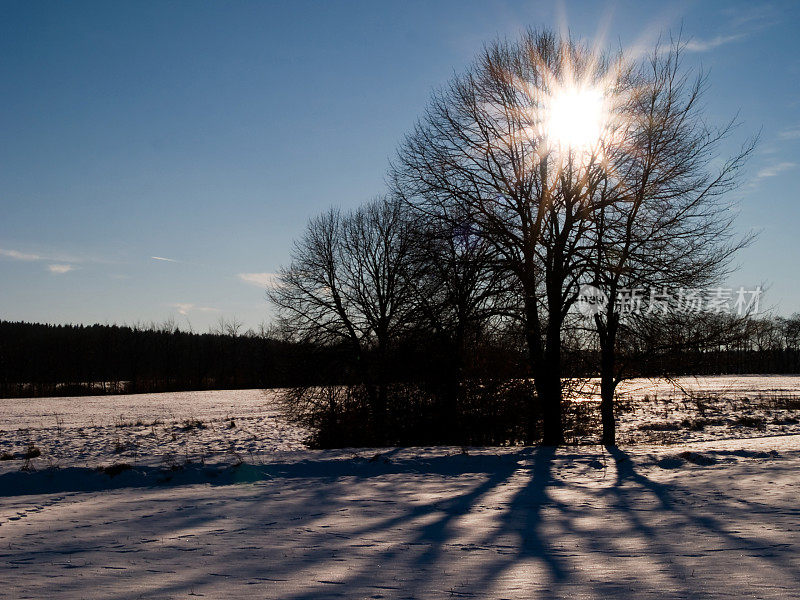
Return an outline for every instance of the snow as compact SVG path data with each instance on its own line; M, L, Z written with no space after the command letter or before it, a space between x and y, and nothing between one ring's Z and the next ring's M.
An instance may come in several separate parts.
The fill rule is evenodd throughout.
M618 440L624 444L658 443L669 444L714 440L726 437L740 438L773 435L800 434L800 376L754 375L729 376L680 377L672 381L641 379L623 381L617 389L618 403L623 410L618 410ZM599 382L593 380L587 387L585 398L599 400Z
M538 448L423 448L317 451L302 448L303 432L281 421L269 397L255 391L222 392L7 402L0 413L3 449L18 452L27 435L43 448L41 458L0 461L0 598L276 598L286 599L589 598L792 598L800 587L800 478L800 435L764 435L764 430L747 430L750 439L706 439L663 445L631 445L612 454L597 445L553 450ZM107 446L122 429L138 447L136 454L116 454ZM128 420L163 420L161 425L115 427L121 414ZM112 476L96 468L123 461L132 467ZM203 420L206 429L180 429L186 419ZM226 449L230 444L253 452L242 456ZM183 451L182 460L163 461Z
M797 472L800 467L800 435L671 448L642 448L612 456L597 448L551 452L544 449L475 450L466 455L443 449L391 450L376 460L341 452L298 452L296 459L224 470L224 482L149 485L87 492L62 491L22 496L4 491L0 506L0 572L7 598L184 598L188 596L251 598L654 598L789 598L799 587ZM705 467L678 457L689 450L707 459ZM233 484L238 470L247 484Z
M174 463L188 460L201 461L209 456L224 454L232 460L238 457L247 458L257 453L303 449L306 432L280 419L275 402L275 393L258 390L225 390L131 395L13 399L0 400L0 452L20 454L32 443L43 453L36 461L36 467L96 466L104 461L122 461L133 464ZM0 461L0 474L5 469Z

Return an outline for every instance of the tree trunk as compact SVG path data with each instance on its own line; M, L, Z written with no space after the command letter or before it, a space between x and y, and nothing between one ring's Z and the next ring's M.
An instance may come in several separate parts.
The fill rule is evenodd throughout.
M371 420L371 429L368 433L367 439L376 447L381 447L385 445L386 435L386 421L385 417L386 409L386 400L387 396L385 386L373 380L365 385L369 407L369 411Z
M614 349L612 344L610 349L601 349L601 400L600 407L602 426L602 445L609 447L616 447L616 427L614 411L614 397L616 384L614 374Z
M387 420L388 388L388 351L384 342L380 342L376 351L376 361L373 374L374 379L373 414L375 429L374 435L377 446L386 446L388 438Z
M565 441L564 437L562 413L561 355L560 325L552 322L548 324L547 346L543 353L543 359L538 366L535 380L538 398L542 409L543 435L542 444L548 446L555 446L562 445Z
M537 394L542 410L543 435L542 444L546 446L556 446L564 444L564 438L562 416L562 397L559 365L551 359L547 359L544 365L540 365L540 375L535 379Z
M544 352L543 372L541 376L544 385L543 392L540 396L543 414L543 445L550 446L556 446L564 444L564 437L562 413L562 384L561 380L562 368L562 330L563 320L561 316L563 308L563 296L562 291L564 278L560 267L563 263L563 256L559 246L554 252L553 262L556 266L550 268L547 277L548 315L546 327L546 345Z
M461 383L463 379L464 351L464 327L459 324L456 328L454 337L451 361L447 368L447 373L445 374L443 411L440 422L443 429L447 443L453 444L466 442L463 438L463 434L459 412L459 404L461 389Z
M375 409L376 431L376 439L378 447L386 445L388 437L387 434L386 415L387 409L387 398L388 392L386 383L382 381L377 385L377 404Z
M616 447L616 426L614 410L614 399L616 384L615 372L616 362L616 341L617 325L615 316L611 316L605 330L601 332L600 341L601 356L600 360L601 400L600 406L602 427L602 445L609 447Z
M561 338L560 323L549 322L547 328L547 345L543 347L535 306L535 300L529 301L534 296L530 293L527 309L528 315L527 340L529 351L529 359L536 390L536 398L530 398L527 443L533 443L535 431L536 401L541 408L543 436L542 443L548 446L562 445L564 441L562 414L561 368Z

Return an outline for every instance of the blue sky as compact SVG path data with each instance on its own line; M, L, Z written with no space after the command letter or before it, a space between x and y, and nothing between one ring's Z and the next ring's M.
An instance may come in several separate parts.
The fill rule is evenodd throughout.
M659 33L682 28L690 40L685 65L711 70L705 114L719 124L738 113L741 124L726 149L732 153L749 134L761 131L761 143L735 196L741 212L737 227L762 231L756 243L739 256L740 269L731 279L731 286L768 284L765 303L784 315L800 310L800 206L796 184L800 169L800 3L709 2L463 2L2 2L0 7L0 318L16 320L89 323L175 320L200 331L221 317L235 316L252 326L270 317L262 284L288 258L291 241L302 231L308 217L329 206L352 207L385 190L384 173L398 142L422 111L432 90L463 69L486 40L515 34L527 26L569 27L574 37L592 41L602 37L606 46L650 47Z

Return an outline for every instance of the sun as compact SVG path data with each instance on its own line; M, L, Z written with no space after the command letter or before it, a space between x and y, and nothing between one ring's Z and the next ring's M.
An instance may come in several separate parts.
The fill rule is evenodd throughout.
M606 118L605 98L602 90L594 86L567 85L559 89L548 98L543 126L545 136L551 144L563 151L584 153L597 147L603 136Z

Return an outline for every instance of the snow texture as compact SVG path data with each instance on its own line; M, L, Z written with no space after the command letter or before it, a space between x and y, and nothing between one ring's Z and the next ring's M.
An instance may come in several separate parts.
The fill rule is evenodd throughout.
M611 452L596 446L573 448L426 448L314 451L301 448L303 432L280 421L268 397L255 390L104 398L7 401L2 411L3 444L18 454L26 434L43 448L41 457L0 461L0 598L272 598L279 599L598 598L793 598L800 587L800 479L800 434L683 442L667 446L637 446ZM136 455L109 451L111 437L135 429ZM116 427L120 414L128 421L160 419L164 424ZM148 442L146 428L155 429L155 439ZM190 418L205 424L188 428Z

